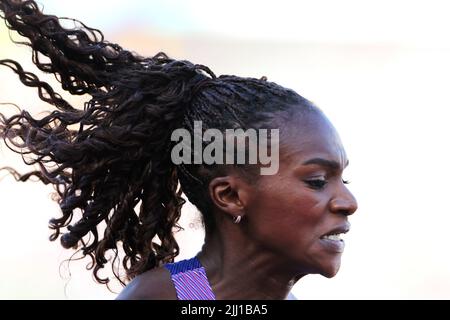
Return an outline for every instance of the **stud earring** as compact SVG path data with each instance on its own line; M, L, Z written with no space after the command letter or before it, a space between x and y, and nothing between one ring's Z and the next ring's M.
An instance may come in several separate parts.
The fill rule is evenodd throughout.
M233 217L233 223L238 224L241 220L242 216L241 215L237 215L239 216Z

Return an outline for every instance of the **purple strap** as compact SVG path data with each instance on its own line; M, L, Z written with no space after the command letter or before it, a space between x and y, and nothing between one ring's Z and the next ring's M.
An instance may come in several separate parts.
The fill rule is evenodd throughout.
M204 268L196 257L193 258L173 263L166 264L165 267L170 271L172 280L176 290L177 296L179 300L215 300L215 296L210 285Z

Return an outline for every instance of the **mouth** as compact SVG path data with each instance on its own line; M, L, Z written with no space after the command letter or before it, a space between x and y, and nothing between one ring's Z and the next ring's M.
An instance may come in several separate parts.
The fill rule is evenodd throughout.
M345 245L344 240L341 238L343 234L347 233L350 229L350 223L346 223L341 225L334 228L325 234L320 237L321 243L325 246L331 251L341 253L339 252L343 252Z

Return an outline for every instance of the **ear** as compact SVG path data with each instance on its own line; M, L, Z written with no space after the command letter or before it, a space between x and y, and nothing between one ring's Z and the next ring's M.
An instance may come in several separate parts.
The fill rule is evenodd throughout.
M249 189L247 184L241 179L232 175L222 177L217 177L211 180L209 184L209 193L211 200L218 209L233 217L245 215L245 208L248 203L249 195Z

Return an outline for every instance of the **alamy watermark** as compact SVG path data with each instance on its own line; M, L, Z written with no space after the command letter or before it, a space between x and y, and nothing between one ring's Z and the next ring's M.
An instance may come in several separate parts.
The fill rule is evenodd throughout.
M217 129L208 129L203 132L202 125L202 121L194 121L194 133L192 138L190 132L183 128L179 128L173 131L171 137L171 141L178 142L172 149L171 156L173 163L177 165L184 164L255 164L261 164L260 175L272 175L277 173L279 168L279 129L259 129L248 129L244 131L242 128L234 129L226 129L224 133ZM209 142L204 148L203 147L203 142Z

